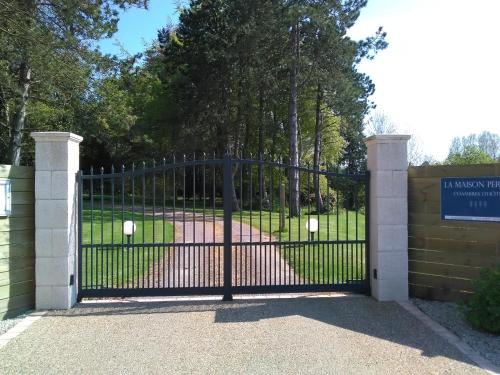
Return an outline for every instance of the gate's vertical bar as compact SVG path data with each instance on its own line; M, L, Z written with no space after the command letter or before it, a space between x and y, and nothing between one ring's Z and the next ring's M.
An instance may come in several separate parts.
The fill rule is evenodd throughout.
M223 190L224 225L224 292L223 301L232 301L232 271L231 267L232 263L232 203L231 199L232 195L232 161L230 155L226 154L224 157L223 176L223 181L224 185Z
M114 245L114 229L115 207L115 179L114 175L115 171L113 164L111 167L111 175L112 173L111 182L111 201L112 205L111 210L111 288L114 288L114 254L115 250Z
M207 243L206 236L206 153L204 153L203 156L203 193L202 192L203 198L203 253L203 287L207 286L206 285L206 278L207 274L206 269L207 264L206 263L206 256L207 250L206 241ZM208 247L209 251L210 255L210 247Z
M311 216L310 181L310 165L308 162L307 167L307 193L306 197L307 201L307 221L308 225L307 234L307 275L308 273L307 282L310 285L312 280L314 284L316 275L315 270L315 250L314 243L312 248L313 256L313 262L312 266L313 276L311 280L311 237L312 235L309 229L309 225ZM305 252L304 255L304 267L306 262L305 259ZM303 272L305 275L305 266ZM299 261L300 264L300 258Z
M280 218L279 231L278 252L275 248L275 256L278 257L279 277L278 285L282 285L282 270L281 266L282 262L282 232L285 227L285 190L283 182L283 178L282 161L280 156L279 164L280 166L278 170L279 172L279 201L280 206L279 210Z
M212 286L216 286L220 287L220 246L213 246L213 255L212 259L213 261L212 266L213 270L212 275L213 280L212 281ZM216 205L216 172L215 167L216 169L216 165L214 162L212 169L212 224L213 222L212 229L212 243L216 243L216 238L215 223L216 217L215 213ZM216 273L216 266L218 263L217 274ZM209 269L210 267L210 256L209 258ZM217 261L215 258L217 251ZM215 161L215 152L213 158ZM209 287L210 285L210 278L209 280ZM217 283L215 282L217 278Z
M239 211L240 217L239 227L240 233L240 243L239 247L240 267L240 277L239 286L243 285L242 279L243 281L243 256L244 254L246 258L246 248L244 253L243 248L242 241L243 243L242 230L242 222L243 200L243 170L242 155L240 154L239 164L240 178L240 213ZM246 277L245 280L246 282Z
M334 274L333 276L334 268L334 244L333 247L330 243L330 183L329 176L330 175L326 174L327 188L327 207L326 212L327 216L326 221L327 219L327 240L328 242L327 247L328 269L328 279L327 283L332 284L334 283ZM327 173L329 169L327 162L325 163L325 169ZM330 254L331 256L331 265L330 262ZM331 283L330 281L331 278Z
M153 209L152 222L152 244L153 248L152 261L152 286L154 289L156 277L155 276L155 255L156 245L155 247L156 239L155 223L156 207L156 163L155 159L152 160L153 168L152 176L153 180L152 189L153 190L152 194L153 204L152 211ZM156 273L159 275L159 268ZM158 286L159 284L159 276L158 277ZM159 259L159 252L158 254L158 261ZM148 270L150 268L148 263Z
M203 252L203 287L205 287L207 283L206 282L207 270L206 272L207 260L206 262L207 248L206 244L208 239L205 237L206 231L206 215L205 210L207 205L206 198L207 200L206 191L206 174L207 154L203 153L203 242L203 248L202 246ZM210 247L208 247L209 253L210 255ZM209 268L209 274L210 272L210 266Z
M182 286L185 287L186 279L186 257L185 250L187 246L189 253L189 245L186 246L186 156L184 153L183 158L183 215L182 213L183 221L183 242L182 251L183 261L182 265L183 269L182 274ZM189 263L188 265L188 275L189 273ZM188 280L189 283L189 277Z
M166 200L166 160L163 156L162 171L162 186L163 190L162 201L162 255L162 287L165 288L165 272L166 266L165 261L166 245L166 237L165 239L166 234L165 232L166 228L165 224L166 206L165 208ZM170 248L167 250L170 251Z
M337 243L335 251L336 255L336 283L339 284L340 282L339 275L340 277L339 267L342 265L339 261L339 249L340 247L338 241L340 240L339 235L339 190L340 186L339 182L340 180L338 172L338 167L337 165L336 188L336 205L335 209L336 213L336 237ZM343 262L341 258L340 260L342 262Z
M346 170L345 175L345 177L347 181L347 186L349 187L349 191L344 199L345 208L346 216L346 228L345 237L346 241L345 245L346 251L345 255L346 265L346 273L345 277L343 281L348 282L349 280L349 242L348 244L349 238L349 219L350 197L350 180L348 176L348 170Z
M358 190L359 180L356 180L355 191L355 236L356 242L354 246L355 246L355 258L356 270L355 268L356 275L355 277L357 282L359 279L359 271L358 242L359 238L358 227L358 222L359 200L359 192Z
M366 171L365 174L366 178L365 179L365 247L365 275L366 279L365 283L366 287L366 293L371 296L370 269L370 250L369 246L370 242L370 199L370 171Z
M93 220L94 204L93 189L94 191L93 183L94 179L93 172L93 166L91 166L90 169L90 245L91 243L90 252L90 281L91 289L93 286L93 280L94 282L93 274L94 258L93 260L94 255L94 251L93 228Z
M124 267L125 262L124 261L124 232L123 228L125 220L124 216L125 202L125 167L126 166L122 165L121 170L121 194L122 198L121 207L121 231L120 229L121 235L121 262L120 260L121 266L121 288L125 287L124 286L124 276L125 272Z
M192 217L193 229L193 269L196 270L196 258L197 254L196 247L196 222L195 218L196 216L196 156L197 155L193 154L193 187L192 191L193 197ZM200 259L199 246L198 249L198 284L196 284L196 272L193 272L192 281L193 279L193 286L200 286Z
M82 298L81 299L81 295L83 287L82 283L83 279L83 269L84 271L83 262L83 250L82 243L83 237L82 232L83 228L83 183L82 172L80 169L77 173L78 195L78 272L78 284L77 301L80 302ZM86 266L85 269L86 272ZM86 278L87 281L87 275Z
M173 184L173 238L173 243L177 243L176 234L176 198L177 200L176 193L177 193L176 186L176 166L175 153L173 156L173 166L172 170ZM173 248L172 259L172 287L175 287L176 283L175 284L176 262L176 253L179 248L179 246ZM168 282L170 288L170 277L169 275ZM179 262L179 257L177 257L177 262ZM176 284L179 286L179 283ZM170 274L170 270L169 273Z
M291 239L291 233L292 229L291 220L291 215L290 211L292 206L291 183L291 177L293 172L291 168L291 160L289 157L288 162L288 171L287 169L288 177L288 186L289 194L288 208L289 206L288 213L289 220L288 237L288 244L289 242L288 251L288 258L290 264L288 268L288 284L291 285L291 280L292 274L291 271L293 266L294 270L296 266L295 259L295 245L294 245L290 245ZM292 278L294 279L293 283L295 286L295 271ZM293 246L293 262L291 261L292 257L292 246Z
M262 153L259 156L259 164L258 162L259 170L259 258L259 285L262 285L262 249L263 245L262 240L262 230L263 232L262 223L263 197L263 191L264 187L263 180L263 168Z
M269 284L273 284L273 275L274 277L274 286L276 283L276 256L275 249L272 245L272 226L273 200L273 172L274 162L273 158L269 165L269 169L270 177L269 175L270 183L269 206L269 248L268 253L269 251ZM274 266L274 274L272 272ZM271 261L274 257L274 262Z
M134 229L135 227L135 163L132 163L131 179L132 199L131 205L132 211L132 219ZM127 257L127 288L131 287L130 286L130 243L129 236L127 236L127 251L126 249ZM132 267L131 272L132 270L132 287L134 287L134 276L135 272L134 268L135 256L135 229L131 234L132 240ZM137 283L137 287L139 287L139 277ZM138 261L137 267L139 270L139 259ZM144 248L141 249L144 251Z
M104 173L104 169L105 168L101 167L100 172L101 177L100 178L100 192L101 196L100 203L100 214L101 218L100 223L100 228L101 234L100 232L101 252L101 290L104 286L103 282L104 276L103 278L104 268L104 245L103 247L104 241L104 219L103 215L104 207L104 181L103 177ZM106 264L106 273L107 271L107 262Z
M249 227L250 257L250 267L248 273L249 273L250 285L252 285L252 278L255 285L256 278L256 265L255 260L256 256L256 252L255 248L252 243L253 241L252 231L253 225L252 219L253 213L253 165L248 163L249 171L249 178L250 182L249 187L249 192L250 204L249 209L250 223ZM252 260L254 264L254 271L252 275ZM252 251L253 250L254 255L252 258Z
M143 160L142 167L142 244L143 242L142 251L143 258L142 267L143 265L142 274L142 287L144 287L145 265L145 249L144 244L146 243L145 236L145 209L146 201L145 203L146 187L145 177L146 171L146 164ZM147 250L147 259L146 266L148 267L147 276L147 286L149 289L150 285L149 262L150 258L150 249L148 245ZM138 275L139 280L139 267L137 267ZM139 260L140 251L138 251L138 258Z

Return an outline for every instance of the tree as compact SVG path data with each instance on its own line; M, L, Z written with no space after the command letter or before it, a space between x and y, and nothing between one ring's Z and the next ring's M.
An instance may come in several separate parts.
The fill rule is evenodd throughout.
M500 159L500 135L499 135L485 131L479 134L473 134L463 137L454 137L450 146L448 159L457 154L462 155L466 154L467 149L469 153L473 150L480 150L494 160Z
M395 124L385 112L377 110L373 114L369 119L366 126L365 131L368 136L374 135L389 134L393 134L397 133L397 127Z
M357 72L356 66L363 58L372 58L375 51L385 46L384 34L380 29L374 36L359 42L353 41L346 36L346 30L353 25L366 1L296 1L192 0L180 13L178 26L164 28L158 37L164 56L165 72L161 79L166 91L165 122L167 141L175 151L222 154L228 151L237 155L256 155L269 158L285 157L293 167L308 160L319 170L324 148L342 147L360 139L353 133L362 131L361 121L371 104L368 99L374 87L368 76ZM300 214L300 184L296 169L288 177L291 200L290 214ZM346 142L339 142L342 122L355 125ZM260 184L252 191L265 196L265 184ZM316 178L316 200L321 210L321 199ZM240 206L233 186L233 208ZM328 151L324 154L342 156L341 150ZM323 140L328 138L332 143L326 147ZM262 174L259 167L259 182Z
M3 160L17 166L21 162L23 139L26 129L27 120L30 116L30 106L44 104L49 108L72 107L79 97L82 101L87 88L92 79L92 71L99 62L100 54L93 50L92 43L105 36L111 36L116 30L118 18L118 9L124 9L130 6L147 6L147 0L104 0L96 2L89 0L80 1L54 0L0 0L1 15L0 20L0 67L2 71L0 86L0 121L3 125L1 138L9 140L2 145L2 154L8 156ZM68 124L65 130L70 130L73 124Z
M478 147L479 146L472 145L467 145L461 153L456 153L450 154L444 162L444 164L457 165L476 164L480 164L493 163L496 161L492 157Z

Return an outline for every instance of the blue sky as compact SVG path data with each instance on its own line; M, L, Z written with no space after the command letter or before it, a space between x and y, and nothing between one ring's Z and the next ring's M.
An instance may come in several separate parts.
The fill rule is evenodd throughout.
M155 40L157 35L158 30L168 24L177 22L178 14L176 9L178 1L170 0L150 0L148 10L133 8L129 9L121 14L118 26L118 32L114 34L112 38L104 40L99 43L101 50L106 53L121 55L121 49L117 44L121 44L130 54L134 54L143 51L145 46Z
M494 0L373 0L369 0L357 23L350 32L351 38L360 39L374 33L378 26L383 26L388 34L389 47L378 55L375 60L362 63L360 69L368 74L376 85L376 92L372 98L381 110L391 118L401 132L410 134L419 141L423 152L439 160L445 159L453 136L463 136L485 130L500 133L500 122L498 116L498 89L500 85L498 39L500 32L500 22L496 19L500 13L500 0ZM157 30L169 23L175 23L177 19L176 5L178 0L151 0L149 10L131 9L123 14L119 23L119 30L111 39L99 43L104 52L119 54L121 49L115 45L118 40L130 54L142 51L145 45L155 39Z

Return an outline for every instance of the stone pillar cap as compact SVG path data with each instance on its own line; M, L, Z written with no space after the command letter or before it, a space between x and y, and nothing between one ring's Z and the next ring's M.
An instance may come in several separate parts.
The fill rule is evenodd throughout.
M366 138L364 139L365 143L394 143L404 141L408 141L411 137L410 135L388 134L384 134L382 135L373 135Z
M83 137L70 132L61 132L53 131L51 132L32 132L30 136L36 140L34 141L49 142L65 142L69 141L79 143L83 141Z

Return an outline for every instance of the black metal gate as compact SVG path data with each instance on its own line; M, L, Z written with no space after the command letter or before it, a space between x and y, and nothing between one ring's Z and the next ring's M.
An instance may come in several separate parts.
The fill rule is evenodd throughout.
M228 301L233 294L279 292L343 291L368 292L369 288L368 211L369 174L348 174L342 168L323 165L318 169L294 166L280 162L225 157L221 159L186 160L161 163L121 170L79 172L79 212L78 297L195 295L210 294L223 296Z

